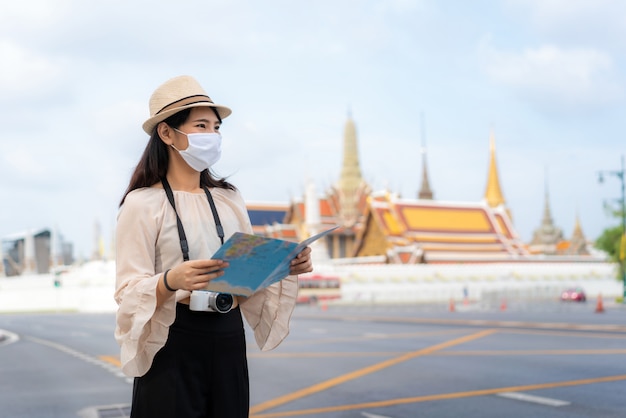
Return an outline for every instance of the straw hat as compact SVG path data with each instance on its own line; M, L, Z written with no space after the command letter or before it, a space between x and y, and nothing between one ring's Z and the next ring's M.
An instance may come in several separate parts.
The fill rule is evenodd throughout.
M232 111L227 107L215 104L196 80L190 76L178 76L167 81L157 88L149 99L150 118L144 122L142 126L144 131L150 135L156 125L176 113L187 108L202 106L211 107L215 108L222 119L230 115Z

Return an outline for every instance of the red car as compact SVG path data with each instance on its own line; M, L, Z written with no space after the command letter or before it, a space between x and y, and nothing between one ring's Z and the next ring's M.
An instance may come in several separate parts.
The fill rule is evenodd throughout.
M561 297L561 301L572 301L585 302L586 300L586 296L584 292L581 288L571 288L562 292Z

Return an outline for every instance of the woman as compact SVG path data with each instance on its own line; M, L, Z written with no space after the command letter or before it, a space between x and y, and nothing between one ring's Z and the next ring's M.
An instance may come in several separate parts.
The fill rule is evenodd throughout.
M126 375L134 377L131 417L247 417L249 408L248 372L242 314L253 330L257 344L263 350L273 349L286 337L297 294L297 275L312 271L310 248L305 248L293 261L287 278L246 298L233 295L232 310L226 313L189 310L190 292L203 289L209 281L222 275L229 263L209 258L233 232L253 233L243 198L234 186L222 178L215 177L209 169L221 156L220 124L232 112L229 108L215 104L193 77L181 76L169 80L155 90L150 99L150 117L142 126L150 139L121 202L116 233L117 276L115 297L118 307L115 337L121 347L122 370Z

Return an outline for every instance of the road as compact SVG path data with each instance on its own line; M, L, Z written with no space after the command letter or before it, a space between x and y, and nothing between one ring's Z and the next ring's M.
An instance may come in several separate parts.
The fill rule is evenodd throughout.
M563 304L556 302L484 310L478 307L460 305L452 313L448 306L430 305L389 307L299 306L293 315L291 334L279 348L270 352L259 352L249 334L249 360L251 383L251 416L258 418L285 417L355 417L376 418L425 417L624 417L626 412L626 309L616 305L596 314L593 302L582 304ZM8 332L0 347L0 417L22 418L127 417L132 383L119 372L118 346L112 338L114 314L51 313L47 314L0 314L0 328Z

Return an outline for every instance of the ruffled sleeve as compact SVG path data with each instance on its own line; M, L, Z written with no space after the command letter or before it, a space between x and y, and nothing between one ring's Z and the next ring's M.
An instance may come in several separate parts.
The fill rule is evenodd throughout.
M156 353L163 345L167 337L169 327L175 319L175 296L168 298L162 305L157 307L157 285L162 272L155 269L156 254L155 245L162 221L153 213L146 213L146 209L152 206L144 200L146 193L137 192L127 195L125 202L119 212L116 233L116 286L115 299L118 304L116 319L115 337L121 348L121 369L127 376L140 376L146 373Z
M289 325L290 319L296 304L298 289L297 276L288 276L288 277L250 296L246 301L241 304L241 309L247 322L254 332L255 339L259 348L264 351L274 349L286 338L289 333Z

